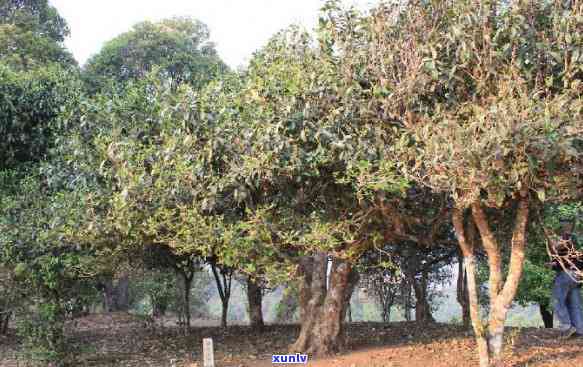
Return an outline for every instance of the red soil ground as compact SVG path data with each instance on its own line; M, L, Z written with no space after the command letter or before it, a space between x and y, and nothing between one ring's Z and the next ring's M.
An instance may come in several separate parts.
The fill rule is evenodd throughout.
M225 330L208 326L210 322L194 321L192 331L188 337L180 335L179 329L173 326L159 324L152 328L139 318L125 314L93 315L76 321L76 325L70 325L71 347L76 350L75 366L157 366L202 367L201 358L202 338L210 337L214 338L216 367L272 367L271 354L286 354L286 348L298 334L298 327L294 325L282 325L268 326L264 332L258 333L244 326L233 326ZM375 323L355 323L347 326L348 344L346 353L331 358L308 361L309 367L432 367L477 366L474 338L459 326L438 324L428 326L414 323L397 323L386 325ZM507 330L506 366L519 367L544 366L569 367L583 367L583 339L557 340L557 330L530 329L511 329ZM17 362L19 347L17 337L13 333L0 339L0 367L24 366L23 361Z

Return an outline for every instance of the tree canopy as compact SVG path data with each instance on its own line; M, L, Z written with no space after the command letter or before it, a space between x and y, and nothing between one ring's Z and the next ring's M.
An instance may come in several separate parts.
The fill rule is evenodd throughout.
M62 45L69 32L68 24L58 13L56 9L48 4L48 0L1 0L0 5L0 62L8 65L15 70L28 70L44 66L51 63L56 63L64 67L75 66L76 62L69 51Z
M132 80L137 80L144 77L157 66L162 77L169 78L176 85L187 83L196 88L201 87L225 71L227 67L219 58L213 44L209 39L209 28L203 23L194 19L183 17L176 17L154 23L148 21L136 24L131 30L107 42L99 53L91 57L84 67L84 79L92 92L101 91L115 85L120 85Z

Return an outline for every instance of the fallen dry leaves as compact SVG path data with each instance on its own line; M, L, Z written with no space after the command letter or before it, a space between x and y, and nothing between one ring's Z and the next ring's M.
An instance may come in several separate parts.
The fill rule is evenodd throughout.
M90 315L71 324L73 346L79 349L78 366L154 366L201 367L202 338L210 337L214 338L216 367L271 367L271 354L286 354L287 347L298 334L298 327L294 325L279 325L269 326L261 333L244 326L232 326L225 330L215 327L198 327L196 321L189 336L182 336L178 328L158 325L155 329L145 329L139 318L126 314ZM398 323L387 325L376 323L355 323L347 327L348 342L347 353L330 358L310 361L307 365L314 367L433 367L477 366L475 343L471 334L458 326L440 324ZM583 366L583 338L559 342L556 330L532 329L512 329L507 332L507 346L506 367L549 366L568 367ZM16 367L14 356L18 346L13 335L0 341L0 367Z

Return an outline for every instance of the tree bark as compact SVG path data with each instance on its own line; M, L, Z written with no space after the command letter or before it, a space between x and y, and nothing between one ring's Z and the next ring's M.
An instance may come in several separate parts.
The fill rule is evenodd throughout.
M103 300L105 312L129 311L129 275L124 275L119 278L117 282L114 282L113 278L107 279L103 284Z
M299 272L301 273L302 279L299 285L299 288L297 300L297 305L299 308L300 325L304 325L308 320L311 315L311 311L309 307L312 296L313 276L313 272L316 270L321 271L321 269L316 269L314 266L314 258L310 257L305 257L300 261L299 268ZM316 281L321 281L318 277ZM318 274L319 277L322 274Z
M221 269L220 274L215 263L211 263L211 269L213 273L215 280L217 288L221 300L222 306L221 325L222 329L227 327L227 321L229 302L231 294L232 275L233 273L232 269L225 268Z
M255 329L262 329L264 326L264 322L262 310L262 290L255 280L249 277L247 281L247 296L249 311L250 326Z
M423 272L420 280L413 278L413 283L415 294L416 302L415 311L415 315L416 321L423 322L435 322L435 321L431 313L431 308L427 299L427 273Z
M327 279L328 256L323 253L317 253L313 258L304 260L300 266L302 270L304 295L299 302L302 310L302 323L299 337L290 347L290 352L301 352L316 356L325 356L334 354L342 350L344 346L343 322L345 318L351 295L358 281L358 276L349 263L343 260L335 259L331 260L329 283ZM306 276L305 269L310 267L314 268L310 276Z
M115 295L114 288L113 279L107 279L103 284L103 305L104 311L108 313L110 312L114 312L115 310Z
M189 274L183 270L180 274L182 277L183 287L183 291L182 298L183 308L182 312L184 317L183 327L184 335L188 335L190 331L191 323L191 310L190 303L192 282L194 277L194 273Z
M483 246L487 253L490 276L489 284L490 298L490 311L488 321L488 330L486 334L479 316L479 311L477 287L475 283L475 265L474 252L475 244L467 240L463 220L463 213L460 209L454 211L453 220L458 240L464 256L465 267L468 283L468 289L472 322L477 338L481 367L493 366L498 367L503 366L503 347L504 323L513 300L515 296L522 273L525 256L527 223L529 210L529 201L527 191L521 191L517 206L514 226L511 243L511 257L506 278L504 282L501 261L501 250L496 238L490 228L487 216L479 203L472 203L472 217L479 231Z
M386 307L382 312L382 318L384 323L390 323L391 309L391 307Z
M549 311L547 307L547 305L539 304L539 309L544 325L545 328L553 328L554 321L553 318L553 312Z
M500 283L497 288L498 292L491 292L491 303L490 315L488 325L488 337L491 361L491 365L496 367L504 365L502 360L504 325L505 321L512 302L516 294L523 269L525 256L526 242L526 233L529 209L528 193L522 192L518 204L511 243L511 256L508 270L508 274L504 283L501 282L503 276L501 266L495 263L489 262L490 272L490 276L500 280ZM475 205L472 208L472 214L476 213L474 209L478 208L477 215L473 215L484 243L484 236L491 236L487 219L483 213L480 213L479 206ZM500 250L498 249L497 257L501 258ZM489 251L487 256L490 257Z
M464 267L463 254L462 256L461 251L458 260L458 269L457 292L457 300L460 305L462 309L462 324L464 328L469 329L471 326L471 322L469 304L468 290L467 283L467 276Z
M226 328L227 327L228 309L229 305L228 300L226 301L222 301L222 307L221 322L221 326L222 328Z
M128 311L130 307L129 296L129 277L126 273L119 278L115 289L115 293L116 311Z
M452 219L458 240L459 245L463 255L464 270L466 274L467 280L470 315L477 343L480 363L480 367L489 367L489 354L486 333L479 314L480 313L478 295L478 289L476 280L475 257L475 243L468 241L466 235L463 212L459 209L455 209L452 215Z
M318 316L317 314L320 308L323 304L326 296L326 275L327 257L325 253L320 253L314 256L302 259L299 265L299 271L303 278L300 287L300 292L299 301L301 328L299 336L295 343L290 347L290 351L304 352L307 348Z
M403 285L402 295L403 299L404 317L407 322L412 321L412 280L411 276L407 275L403 281L402 287Z

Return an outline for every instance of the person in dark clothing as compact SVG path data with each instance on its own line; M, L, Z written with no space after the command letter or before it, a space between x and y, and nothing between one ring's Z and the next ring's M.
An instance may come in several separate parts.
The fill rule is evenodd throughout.
M562 265L556 258L548 264L556 273L553 288L553 293L554 311L560 323L561 337L566 339L575 336L583 336L583 305L580 292L581 284L577 281L579 274L583 269L583 257L569 253L568 247L558 245L554 250L556 255L563 258L567 256L575 268L571 268L566 264ZM564 241L571 239L571 235L567 234L563 236Z

